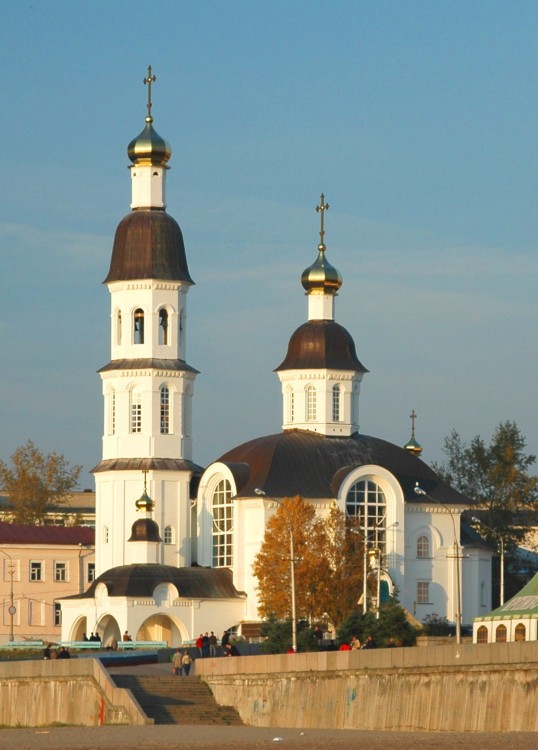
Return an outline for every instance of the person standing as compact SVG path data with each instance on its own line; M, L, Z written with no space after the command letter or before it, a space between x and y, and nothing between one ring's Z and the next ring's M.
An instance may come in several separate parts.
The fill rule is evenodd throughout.
M217 653L217 650L218 640L213 631L212 630L209 636L209 653L210 657L216 657Z
M182 669L182 655L179 647L174 654L172 660L173 674L177 676L181 675Z

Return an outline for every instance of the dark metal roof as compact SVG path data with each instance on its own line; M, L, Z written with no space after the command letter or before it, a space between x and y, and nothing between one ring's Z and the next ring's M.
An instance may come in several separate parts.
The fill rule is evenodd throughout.
M95 467L91 469L91 473L110 471L137 470L143 471L146 470L184 471L190 471L195 474L199 474L203 473L203 468L190 460L165 458L119 458L115 459L108 459L100 461Z
M92 527L78 526L44 526L13 524L0 521L0 543L7 544L52 545L76 545L80 544L93 546L95 541L95 531Z
M133 564L109 569L97 578L85 593L66 598L73 599L81 599L94 598L97 585L101 583L106 585L110 597L151 597L156 587L163 583L171 583L175 585L181 597L187 598L218 599L244 598L244 594L238 591L233 584L232 571L226 568L205 568L201 567L179 568L156 564Z
M142 518L136 520L132 526L131 532L131 536L128 540L128 542L162 542L159 531L159 526L153 519L147 518Z
M357 356L353 339L347 330L333 320L311 320L298 328L292 335L289 342L287 355L284 360L274 371L297 369L314 369L327 368L339 370L348 370L365 373L369 371L361 363Z
M136 358L138 359L125 359L113 360L98 370L98 372L125 370L138 370L149 369L175 371L181 371L192 372L198 374L199 371L187 364L184 360L178 359Z
M176 221L163 210L155 209L137 209L125 217L118 225L115 236L109 272L104 283L122 280L143 279L155 279L181 281L193 284L188 268L182 233Z
M229 466L237 485L238 497L252 497L256 488L262 489L267 495L277 497L289 497L297 495L307 498L325 498L336 497L343 479L354 469L369 464L381 466L391 472L401 485L406 501L417 503L429 503L428 498L414 493L416 482L435 500L442 503L469 506L469 501L465 497L445 483L434 471L417 456L410 453L401 447L375 437L355 434L348 438L328 437L313 432L298 430L291 430L259 438L243 444L229 451L217 460Z

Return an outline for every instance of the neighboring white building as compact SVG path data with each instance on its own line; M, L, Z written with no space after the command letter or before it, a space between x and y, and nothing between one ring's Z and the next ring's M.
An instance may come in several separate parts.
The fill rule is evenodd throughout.
M145 129L128 147L132 182L132 211L118 226L106 282L111 294L111 361L101 369L104 403L103 459L96 467L96 580L86 593L62 600L62 639L75 640L88 630L98 629L103 640L128 630L135 639L167 640L172 647L209 629L216 631L258 621L256 584L251 567L279 498L301 495L323 516L335 502L344 511L360 518L369 545L381 549L382 594L398 588L402 604L420 620L434 613L455 621L460 590L464 625L491 608L491 553L470 530L462 532L461 514L469 505L465 498L447 485L419 458L420 448L413 437L405 448L359 433L359 392L365 369L357 356L352 336L335 319L335 300L343 279L328 261L324 237L325 200L322 195L320 241L315 262L302 273L301 281L308 297L308 320L291 335L286 356L276 371L282 384L283 432L259 438L230 450L204 471L192 461L192 400L196 370L186 362L186 300L191 284L181 230L165 210L165 177L171 152L168 144L154 131L150 96ZM415 494L417 483L426 494Z

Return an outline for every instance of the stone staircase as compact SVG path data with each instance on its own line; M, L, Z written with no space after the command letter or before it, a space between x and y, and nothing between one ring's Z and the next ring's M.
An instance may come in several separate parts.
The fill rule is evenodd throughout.
M218 706L208 686L197 677L119 674L111 675L118 687L130 689L147 716L154 719L156 724L237 725L243 725L237 710L229 706Z

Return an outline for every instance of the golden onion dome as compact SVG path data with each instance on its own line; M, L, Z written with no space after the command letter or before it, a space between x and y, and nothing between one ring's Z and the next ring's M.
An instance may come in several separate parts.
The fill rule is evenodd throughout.
M318 246L318 256L315 262L309 267L303 271L301 278L301 284L308 294L316 293L321 294L336 294L342 285L342 277L339 271L328 262L325 255L326 247L322 242Z
M149 114L146 118L146 125L143 131L129 143L127 150L128 158L135 164L165 165L171 157L171 148L167 141L160 137L153 127L153 118Z
M413 454L418 456L422 453L423 449L416 439L413 435L409 441L404 445L404 449Z

